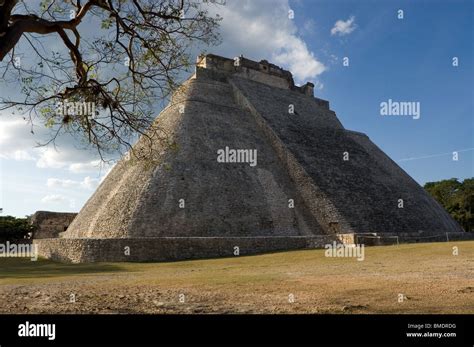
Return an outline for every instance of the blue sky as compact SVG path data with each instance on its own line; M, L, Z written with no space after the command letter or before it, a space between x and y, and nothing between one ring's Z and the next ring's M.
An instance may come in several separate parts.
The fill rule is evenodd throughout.
M226 6L211 9L224 17L221 28L223 44L207 51L230 57L242 54L254 60L266 59L293 71L297 82L313 81L317 84L316 96L329 100L332 108L346 128L366 133L371 139L419 183L455 177L462 179L474 176L474 109L473 32L474 1L314 1L310 0L240 1L227 1ZM31 134L29 125L4 111L0 116L0 204L4 214L23 216L37 210L78 211L111 167L99 163L94 153L79 148L75 142L67 138L60 139L58 148L33 148L48 132L38 124L34 125L35 135ZM380 116L380 103L386 100L420 102L421 116L418 120L408 116ZM0 82L0 93L6 93L13 87ZM453 161L451 152L461 150L458 161ZM452 57L459 57L459 67L452 67ZM343 66L343 57L349 57L349 66ZM400 9L404 12L404 19L396 18ZM294 13L294 19L287 18L290 8Z
M327 39L328 49L338 57L350 57L350 67L344 67L340 64L331 65L329 70L320 76L325 87L317 93L323 98L328 99L346 128L364 132L394 160L422 157L444 153L448 154L421 159L398 162L419 183L454 177L461 178L472 177L474 170L474 151L459 152L459 161L453 161L451 153L456 150L474 148L473 90L474 82L473 65L473 2L463 1L407 1L403 2L385 1L361 1L356 3L352 1L336 1L341 7L325 6L318 22L322 36L338 13L343 18L355 17L356 29L351 33L335 40ZM420 101L421 117L416 120L409 117L384 117L379 114L380 101L389 100ZM305 2L305 13L317 13L318 3ZM311 49L317 51L318 40L306 39ZM404 9L404 20L397 19L397 9ZM459 58L459 67L453 67L451 59L455 56Z

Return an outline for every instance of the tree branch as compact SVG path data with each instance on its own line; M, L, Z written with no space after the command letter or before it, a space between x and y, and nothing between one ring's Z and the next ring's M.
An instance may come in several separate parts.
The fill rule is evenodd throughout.
M24 33L31 33L46 34L58 32L65 29L74 30L79 25L89 9L93 6L97 4L97 1L91 0L81 7L75 18L68 21L48 21L33 14L25 15L22 14L10 15L8 21L10 24L3 33L3 35L0 39L0 61L3 61L4 58L18 42ZM18 1L10 0L10 2L16 2ZM4 16L3 12L1 17Z

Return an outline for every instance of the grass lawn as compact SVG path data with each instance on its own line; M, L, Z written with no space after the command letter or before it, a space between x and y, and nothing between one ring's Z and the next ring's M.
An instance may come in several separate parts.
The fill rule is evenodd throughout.
M0 258L0 313L261 313L474 313L474 241L442 243L408 244L397 246L365 247L365 261L358 261L354 258L326 258L323 250L305 250L241 257L161 263L120 263L64 264L42 259L35 262L17 258ZM453 247L458 247L459 255L453 255Z

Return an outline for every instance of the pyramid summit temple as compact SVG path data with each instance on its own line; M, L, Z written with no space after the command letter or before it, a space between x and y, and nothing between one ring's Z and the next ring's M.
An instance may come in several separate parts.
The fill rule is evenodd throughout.
M296 86L291 73L264 60L257 62L241 57L231 59L209 54L198 57L195 73L176 90L169 104L156 119L155 126L164 131L168 138L166 142L141 138L135 146L134 151L151 145L152 161L133 160L133 156L125 156L114 167L69 226L59 237L35 240L41 256L68 262L116 261L159 261L241 255L306 248L320 248L331 242L377 244L463 239L469 236L432 197L364 134L345 129L327 101L315 97L313 83Z

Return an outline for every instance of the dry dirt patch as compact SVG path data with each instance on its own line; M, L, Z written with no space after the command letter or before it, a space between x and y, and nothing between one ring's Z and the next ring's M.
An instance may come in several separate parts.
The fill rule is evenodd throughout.
M42 260L35 262L25 259L0 259L0 313L234 313L474 313L474 242L433 243L365 248L365 261L358 261L353 258L327 258L322 250L310 250L286 252L254 256L164 263L65 264ZM459 255L453 255L453 247L458 247Z

